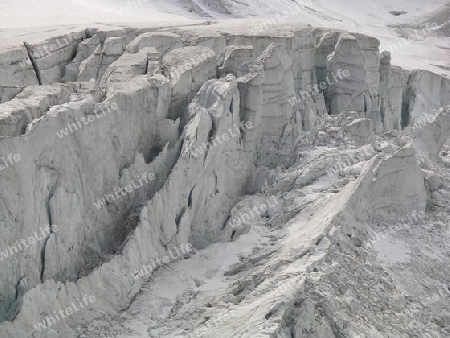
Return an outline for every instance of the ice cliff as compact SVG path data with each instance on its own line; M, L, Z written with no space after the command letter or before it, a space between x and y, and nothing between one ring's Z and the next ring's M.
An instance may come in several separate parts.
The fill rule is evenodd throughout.
M337 337L337 326L314 314L314 302L299 295L313 292L306 276L329 268L326 256L338 245L349 247L360 241L354 231L369 232L356 224L374 219L389 222L415 211L424 211L433 198L433 175L423 162L445 160L444 147L450 135L448 108L450 104L450 80L427 71L403 69L390 63L389 53L380 52L378 39L360 34L288 23L274 25L259 33L250 33L257 22L237 23L221 21L181 26L150 28L119 27L83 29L35 43L26 43L0 55L0 156L19 154L21 159L0 171L0 251L50 226L58 226L40 241L0 261L0 337L49 337L76 336L76 326L108 313L115 313L129 306L145 282L134 274L150 260L165 256L169 250L190 242L198 251L216 242L231 240L246 230L229 227L230 215L243 196L260 193L269 194L302 188L325 174L339 159L317 159L301 166L302 175L271 188L272 171L298 164L297 153L307 145L311 147L354 140L358 146L369 145L378 153L363 166L356 169L359 177L344 187L323 210L289 230L293 233L282 240L280 251L265 264L274 267L303 258L300 248L312 238L320 249L307 255L311 266L288 292L261 291L257 302L246 298L246 307L236 302L233 323L247 327L247 337L259 337L265 333L277 337ZM51 328L37 332L34 325L56 310L66 308L85 295L95 295L97 300L90 307L54 324ZM424 112L442 111L438 118L417 131L410 130ZM245 336L222 325L212 328L208 336L225 337ZM410 139L389 140L408 129ZM140 186L125 194L114 193L131 185ZM350 332L361 332L361 327L348 325ZM268 280L261 284L262 291L271 289ZM276 309L271 306L284 298ZM302 228L311 233L302 236ZM254 280L251 289L260 285Z

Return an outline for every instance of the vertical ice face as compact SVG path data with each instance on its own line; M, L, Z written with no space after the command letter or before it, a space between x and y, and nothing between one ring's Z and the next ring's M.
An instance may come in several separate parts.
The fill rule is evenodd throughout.
M421 110L449 105L450 80L426 71L408 71L391 65L387 54L380 54L378 40L365 35L292 23L272 23L261 33L257 23L210 22L176 27L120 27L88 29L24 45L0 54L0 226L0 321L0 333L27 337L36 331L34 325L57 309L65 309L92 292L97 297L86 313L60 321L42 334L73 333L73 328L89 316L118 312L128 306L145 281L135 277L144 265L189 242L200 250L215 242L235 240L267 219L277 232L296 212L307 211L290 238L278 233L273 238L283 239L280 255L264 254L245 263L259 271L239 285L231 298L237 305L258 287L271 288L263 283L266 269L270 286L293 274L284 272L278 279L269 273L288 262L312 258L304 274L332 270L321 258L341 239L344 247L361 247L366 228L357 228L357 222L392 221L399 215L425 210L426 203L441 190L429 169L425 179L415 153L435 161L446 156L442 153L449 136L448 116L443 113L414 131L415 139L396 137L413 122L419 123ZM284 323L277 333L281 337L289 331L299 335L315 325L318 337L332 336L333 328L328 319L313 317L317 304L300 299L296 288L302 287L303 279L285 291L293 302L277 303L281 296L263 292L261 310L249 311L273 324ZM309 206L329 198L333 201L306 217ZM275 196L268 206L261 196L248 198L248 194ZM253 333L264 326L252 316ZM248 313L248 308L238 308L234 318L245 318L238 313ZM361 146L368 146L374 151L361 155ZM328 232L336 227L336 235Z

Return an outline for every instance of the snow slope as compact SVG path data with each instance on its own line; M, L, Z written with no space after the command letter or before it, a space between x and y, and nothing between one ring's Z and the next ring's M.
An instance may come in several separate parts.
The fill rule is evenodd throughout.
M0 4L0 27L5 28L39 26L46 26L50 24L68 24L96 22L109 23L113 22L145 20L169 20L177 18L183 18L196 19L208 17L215 19L244 18L276 18L278 14L285 13L283 19L301 21L312 24L336 27L338 25L346 28L371 29L395 23L408 21L416 16L436 10L438 7L446 4L446 0L414 1L398 0L394 2L386 0L360 0L355 7L355 2L351 0L338 1L322 0L313 1L309 0L298 0L294 1L286 0L173 0L133 0L129 1L113 0L44 0L40 1L24 0L3 0ZM390 11L403 11L407 13L399 16L392 15Z
M450 72L450 37L433 37L438 32L418 26L417 22L424 20L431 24L435 22L441 26L446 20L446 0L415 1L361 0L356 3L352 0L335 1L331 0L276 0L134 0L130 1L112 0L43 0L38 2L29 0L3 0L0 4L0 29L10 28L19 29L57 25L97 23L120 23L153 22L170 23L179 20L246 18L262 18L276 22L284 20L299 21L317 26L339 28L371 35L377 37L381 42L380 49L390 51L392 55L392 63L407 69L425 69L448 76ZM421 37L418 41L406 40L400 36L404 32L403 25L408 27L408 36L414 32Z

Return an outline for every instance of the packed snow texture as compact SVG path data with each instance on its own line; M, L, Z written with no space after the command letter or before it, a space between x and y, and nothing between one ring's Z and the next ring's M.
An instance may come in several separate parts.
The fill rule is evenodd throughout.
M28 35L36 33L35 27L52 26L51 30L54 34L55 25L128 23L145 22L151 25L169 26L175 22L184 23L194 20L205 19L259 18L267 20L263 30L270 29L271 23L280 23L286 21L291 21L331 28L338 28L370 35L380 40L382 50L391 51L393 63L407 69L424 69L443 74L450 74L450 24L448 20L450 13L450 7L445 0L376 0L360 0L355 4L354 0L191 0L45 0L38 1L24 0L3 0L0 4L0 28L4 28L2 39L6 41L16 34L22 39L24 33Z

